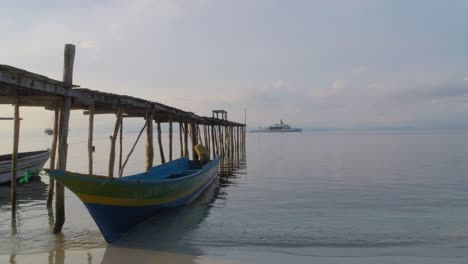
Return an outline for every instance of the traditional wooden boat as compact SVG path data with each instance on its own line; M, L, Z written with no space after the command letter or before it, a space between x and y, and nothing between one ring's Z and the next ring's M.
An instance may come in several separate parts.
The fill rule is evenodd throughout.
M113 178L102 176L67 173L56 170L52 171L48 174L60 182L77 195L87 208L107 242L112 243L118 239L133 226L155 215L160 209L179 206L191 202L201 194L217 176L218 172L219 157L205 164L190 160L185 157L168 163L154 167L147 172L120 178Z
M17 160L17 168L16 179L24 176L25 172L29 170L31 172L37 171L41 169L49 158L50 154L50 150L45 150L41 151L37 151L27 152L18 153ZM12 163L11 165L12 154L6 155L0 155L0 184L2 183L11 182L11 175Z

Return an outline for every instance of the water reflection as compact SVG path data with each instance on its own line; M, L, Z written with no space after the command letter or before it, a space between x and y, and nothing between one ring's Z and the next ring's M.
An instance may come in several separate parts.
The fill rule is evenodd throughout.
M39 263L61 264L70 262L91 263L120 263L134 262L183 263L200 263L200 258L204 253L201 248L193 243L189 238L210 215L210 211L217 199L227 199L228 187L236 184L238 178L245 173L246 167L245 154L234 155L235 159L226 158L221 161L218 178L210 185L202 195L191 204L183 207L163 211L155 217L137 226L116 243L103 248L97 248L102 244L93 246L91 238L83 239L83 235L91 230L81 221L77 223L75 215L70 221L74 221L73 233L68 229L62 234L54 235L50 234L54 223L54 211L44 205L47 198L47 184L37 179L25 185L18 185L18 204L17 217L11 218L9 198L10 192L9 185L0 186L0 209L1 214L0 233L0 252L9 253L4 259L0 254L0 262L11 263L27 263L31 261ZM76 207L73 203L69 202L72 211ZM23 255L28 252L35 253L31 255ZM74 252L74 248L82 249Z
M137 226L116 243L108 246L104 254L103 263L128 262L135 262L135 254L138 254L138 261L146 263L157 261L161 263L197 263L198 256L204 255L202 249L192 244L189 237L205 220L210 215L210 211L216 199L227 199L227 193L226 188L230 185L235 184L235 179L245 172L247 164L245 160L240 159L246 155L241 156L239 155L237 160L223 159L220 165L219 176L196 201L189 205L179 208L172 209L161 212L160 214L144 223Z

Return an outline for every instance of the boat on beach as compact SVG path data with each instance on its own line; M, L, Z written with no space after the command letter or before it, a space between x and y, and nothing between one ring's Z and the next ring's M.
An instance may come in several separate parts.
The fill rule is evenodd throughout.
M22 152L17 154L17 166L16 179L21 178L27 171L31 172L35 172L41 170L44 165L49 158L50 154L50 150L44 150L40 151ZM11 180L11 172L12 166L11 162L12 158L12 154L5 155L0 155L0 184L12 181Z
M53 170L48 175L60 182L74 193L85 205L107 242L111 243L117 240L132 227L156 215L161 209L175 207L189 203L197 198L210 184L217 176L220 156L204 164L198 161L193 161L185 157L152 168L147 172L120 178L112 178L105 176L89 175Z
M250 132L258 133L269 132L302 132L302 128L293 128L289 125L288 124L284 124L282 120L280 120L280 124L276 124L265 127L260 127L257 129L251 130Z

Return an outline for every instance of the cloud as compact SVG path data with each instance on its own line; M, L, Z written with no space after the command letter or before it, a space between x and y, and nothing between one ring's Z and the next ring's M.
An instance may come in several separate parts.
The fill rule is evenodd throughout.
M368 70L368 68L364 66L360 66L353 68L351 71L352 75L360 75L366 73Z
M95 48L99 46L99 43L97 41L93 41L89 40L91 41L83 41L78 44L78 47L81 48L87 49L91 48Z

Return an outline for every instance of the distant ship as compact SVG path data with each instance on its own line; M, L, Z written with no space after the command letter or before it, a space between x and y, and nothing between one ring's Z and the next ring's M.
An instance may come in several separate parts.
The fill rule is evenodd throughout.
M261 128L263 127L259 127L259 129L255 129L250 131L251 132L292 132L302 132L302 128L292 128L288 125L283 123L282 119L281 121L280 119L280 124L277 124L271 125L267 127Z

